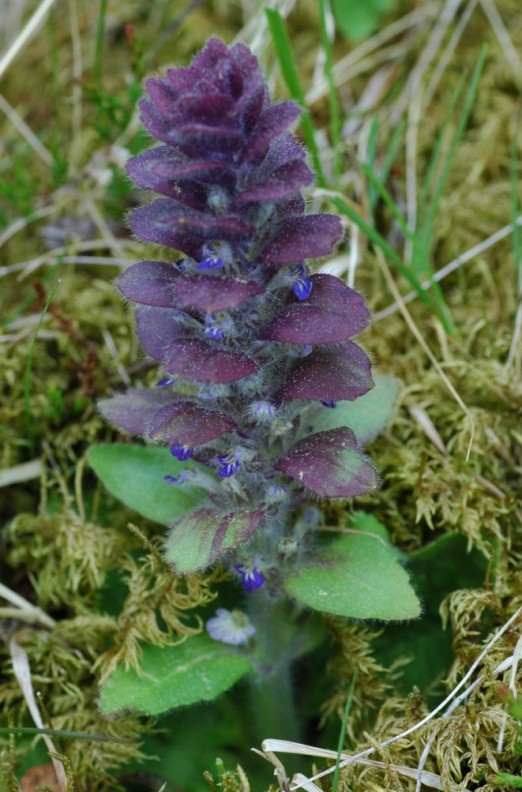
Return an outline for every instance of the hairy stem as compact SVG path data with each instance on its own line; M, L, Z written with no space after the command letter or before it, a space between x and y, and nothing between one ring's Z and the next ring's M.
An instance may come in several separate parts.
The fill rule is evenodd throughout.
M263 587L249 595L250 613L251 619L256 628L257 660L257 675L252 677L250 695L253 720L256 727L256 736L261 740L271 737L298 740L298 723L292 685L292 663L288 653L289 616L287 602L274 599Z

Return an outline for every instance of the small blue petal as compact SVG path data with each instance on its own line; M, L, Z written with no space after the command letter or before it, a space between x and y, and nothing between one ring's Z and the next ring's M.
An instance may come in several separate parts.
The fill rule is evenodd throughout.
M250 567L245 564L234 565L234 569L241 575L241 584L244 592L249 593L262 587L266 580L263 574L254 566Z
M292 288L293 292L297 298L301 301L307 300L311 293L313 284L312 280L309 278L298 278L293 284Z
M176 380L172 377L165 377L160 380L156 383L156 387L164 387L169 386L175 384Z
M231 450L225 454L217 455L217 460L220 464L217 473L218 477L226 478L231 476L237 472L241 465L241 463L238 454Z
M293 267L292 267L286 277L287 282L292 286L292 290L296 297L301 301L307 300L311 293L313 285L313 282L309 276L309 269L307 265L303 264L299 264Z
M336 402L332 400L321 400L321 404L326 407L329 408L334 408L337 406L337 402Z
M236 461L232 463L223 463L219 469L218 468L217 474L219 477L226 478L231 476L235 474L240 467L241 462Z
M200 262L196 266L196 270L212 270L222 268L231 258L232 255L230 245L225 242L206 242L202 247L201 258Z
M174 444L170 446L170 451L173 456L180 461L184 461L188 459L193 456L194 450L193 448L188 446L178 444Z
M213 314L207 314L205 321L204 335L215 340L221 340L223 337L223 328L220 319Z
M207 326L204 331L204 335L211 338L215 340L221 340L223 337L223 333L221 329L214 327Z
M196 270L202 271L218 269L223 267L223 260L218 257L205 256L196 266Z

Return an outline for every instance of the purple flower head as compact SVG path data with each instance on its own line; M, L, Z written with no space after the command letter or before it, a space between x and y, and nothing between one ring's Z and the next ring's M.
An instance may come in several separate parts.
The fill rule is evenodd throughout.
M257 568L255 559L249 559L242 562L243 563L234 564L233 567L237 573L238 572L241 577L241 584L244 592L249 593L260 588L264 585L266 579L262 572Z
M216 612L215 616L207 621L206 625L206 629L211 638L220 642L236 646L245 644L256 632L255 628L250 622L247 615L236 609L232 611L223 608L219 608Z
M344 232L338 216L308 213L301 190L313 181L304 150L288 130L301 114L294 102L272 103L256 58L243 43L229 48L214 37L187 68L168 69L165 77L147 80L147 95L140 103L142 121L150 134L162 143L130 159L126 168L135 184L159 194L159 198L130 212L130 225L137 238L174 249L178 262L142 260L124 272L117 283L124 298L136 304L137 335L146 353L159 364L163 377L153 391L136 389L101 402L101 414L122 429L169 448L180 462L192 457L210 500L197 511L202 538L197 547L209 547L207 566L225 553L235 553L242 541L256 542L256 530L272 538L292 531L293 519L310 492L325 498L346 498L375 490L377 475L348 427L314 432L313 422L299 418L308 406L320 402L329 407L358 398L373 386L369 359L354 339L367 325L370 317L362 296L332 275L314 273L308 262L330 254ZM255 588L262 583L262 572L236 561L244 585ZM177 522L170 537L181 537L184 523ZM194 517L187 518L187 531L194 532ZM166 481L181 484L183 473Z

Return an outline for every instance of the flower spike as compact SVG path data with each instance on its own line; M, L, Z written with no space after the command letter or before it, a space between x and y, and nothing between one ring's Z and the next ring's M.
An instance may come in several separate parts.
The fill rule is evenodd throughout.
M349 427L315 432L313 415L360 396L373 386L370 361L355 339L370 321L362 296L334 276L315 272L310 260L329 255L344 232L338 216L309 213L301 190L314 180L304 150L288 130L302 112L294 102L272 103L256 58L243 43L230 47L213 37L187 68L169 69L165 77L150 78L140 108L143 125L160 143L130 159L126 170L137 186L154 191L161 197L130 212L130 224L136 237L174 249L171 261L143 260L128 268L117 281L122 295L136 305L137 334L145 351L160 366L161 378L152 390L136 388L100 402L101 413L118 428L168 448L179 464L191 460L192 469L164 477L169 485L187 482L207 499L172 524L165 555L179 574L205 568L226 554L240 578L242 589L254 597L266 580L255 559L259 557L272 569L312 550L314 541L299 545L303 532L314 529L299 521L310 492L328 498L345 498L373 491L378 483L377 473L361 451ZM248 640L255 630L238 611L220 611L206 626L214 639L238 645ZM276 560L265 562L270 546Z

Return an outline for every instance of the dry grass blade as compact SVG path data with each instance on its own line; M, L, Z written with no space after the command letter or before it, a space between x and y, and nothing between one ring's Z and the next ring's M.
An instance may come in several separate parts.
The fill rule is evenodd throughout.
M8 643L15 675L34 723L37 728L45 728L35 699L28 656L21 646L13 639ZM52 760L58 783L62 792L67 792L67 780L65 771L63 765L59 760L52 758ZM51 756L57 752L53 742L49 735L43 733L42 737Z
M8 50L0 59L0 79L12 62L30 39L43 23L45 19L55 2L55 0L42 0L42 1L22 30L12 43Z
M18 113L7 101L0 93L0 109L7 117L12 124L40 158L48 167L52 167L54 163L53 157L46 147L42 143Z

